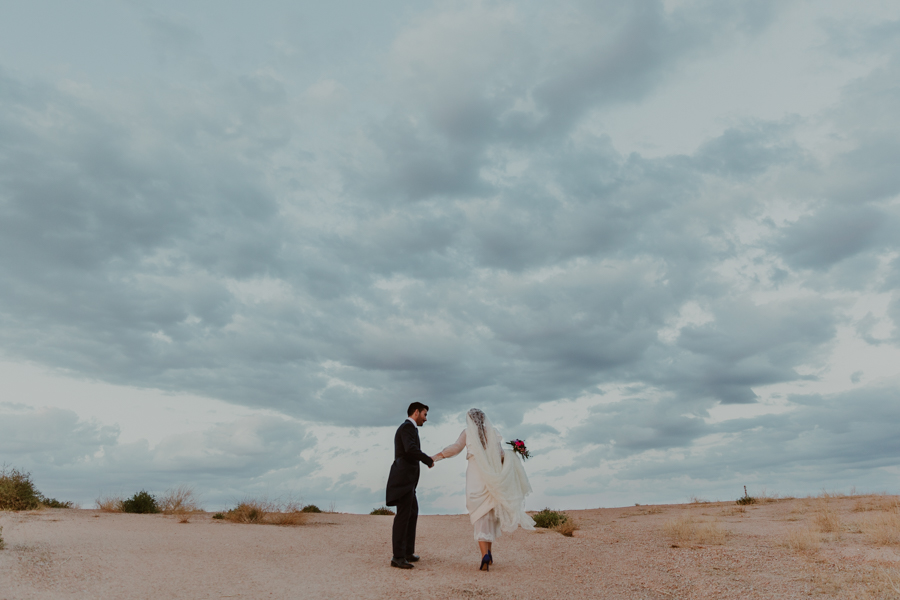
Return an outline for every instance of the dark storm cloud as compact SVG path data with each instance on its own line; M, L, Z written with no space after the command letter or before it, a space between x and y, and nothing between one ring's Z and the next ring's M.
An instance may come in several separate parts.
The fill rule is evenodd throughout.
M484 169L496 166L498 145L533 151L560 143L587 114L614 105L641 100L664 83L688 57L710 53L731 36L759 32L774 14L774 3L731 2L727 9L693 6L668 12L661 1L643 0L630 3L608 2L575 3L566 7L540 8L520 15L507 7L477 5L448 10L420 23L420 27L396 40L393 51L394 80L402 92L388 118L373 127L371 165L347 165L348 179L389 202L398 197L407 200L488 193L495 188L484 176Z
M795 396L790 399L796 407L786 413L731 420L703 427L703 433L725 435L709 452L691 454L679 461L658 462L652 459L624 470L619 476L626 478L689 476L700 480L727 479L739 473L760 473L764 479L785 481L785 475L803 477L803 470L810 470L813 478L822 476L821 469L827 465L827 469L846 482L866 470L895 465L900 445L892 425L900 415L900 398L895 388L869 387L830 396Z
M708 433L710 429L700 417L683 414L683 407L676 403L635 398L628 401L595 407L590 416L569 433L570 442L576 444L600 444L606 446L611 457L626 456L652 449L664 449L688 446L695 439Z
M738 208L725 199L712 219L696 198L704 190L704 174L680 158L651 160L619 156L604 139L564 144L561 154L534 152L529 173L487 197L443 205L435 200L404 209L382 209L350 196L340 222L330 230L285 218L282 207L296 208L292 199L279 200L255 154L223 132L218 139L229 151L205 141L230 111L205 116L204 134L161 121L172 133L165 140L139 128L137 132L58 91L31 89L12 81L21 97L7 99L11 115L52 105L66 129L11 118L4 121L26 151L5 155L10 167L3 189L3 242L7 259L2 266L11 284L3 293L4 339L22 355L111 381L202 393L246 405L267 406L311 419L376 424L386 420L397 398L436 400L447 413L478 403L502 406L512 421L539 402L576 395L610 378L644 376L653 371L644 361L671 352L659 344L657 332L688 298L721 290L725 284L709 269L735 252L720 228ZM730 309L724 303L717 329L686 330L681 337L682 373L652 378L712 401L752 401L751 386L796 378L790 367L827 338L827 316L808 310L795 325L759 329L759 340L739 322L755 308ZM780 153L761 153L753 173L785 158ZM799 333L788 361L781 331ZM42 169L25 161L27 155L48 157ZM52 333L52 341L31 335L36 329ZM826 324L817 331L806 319Z
M619 152L609 137L579 128L591 115L651 96L689 60L713 54L737 35L756 36L776 14L771 3L712 3L669 13L657 2L574 5L553 14L479 4L426 13L399 35L389 56L366 62L385 81L326 110L308 100L310 91L267 64L244 72L211 71L155 85L123 84L113 92L27 82L18 76L0 74L0 342L4 353L106 381L200 394L322 422L363 425L394 423L397 406L422 399L445 416L476 405L495 410L510 424L541 402L581 396L610 381L650 383L663 391L662 420L637 424L629 410L609 416L621 424L623 449L678 447L705 433L697 419L714 403L753 403L756 386L799 380L798 367L819 361L834 337L837 307L827 299L751 301L747 289L805 284L801 270L822 268L891 247L888 199L896 182L885 157L894 151L889 138L835 110L830 118L848 131L851 149L824 165L796 141L797 119L735 124L688 154L652 158ZM185 20L148 16L148 30L182 56L203 57L204 43ZM782 228L768 220L760 239L743 241L741 227L759 223L772 196L808 211ZM704 324L679 324L669 340L660 337L694 301L711 315ZM852 104L883 83L884 75L859 84L843 101ZM844 202L859 191L871 205L856 209ZM758 262L774 281L748 272Z
M685 353L672 353L668 355L674 360L661 377L669 386L695 398L701 398L706 394L725 404L739 404L756 401L752 387L800 379L795 367L815 361L818 353L826 351L826 343L833 339L836 326L832 303L820 300L793 301L756 305L740 298L721 302L714 312L715 320L703 325L684 327L676 343Z
M881 211L868 207L837 207L821 210L812 215L803 217L783 231L779 249L791 266L806 268L826 268L844 259L871 248L878 243L884 241L880 234L892 225L886 215Z

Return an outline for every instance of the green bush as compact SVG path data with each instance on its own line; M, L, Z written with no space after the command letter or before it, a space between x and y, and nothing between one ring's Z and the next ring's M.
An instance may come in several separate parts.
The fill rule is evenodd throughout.
M569 518L565 513L552 510L548 508L546 508L541 511L532 515L536 527L545 528L553 528L567 522Z
M54 508L71 509L75 505L70 501L60 501L54 498L50 498L42 497L41 503L48 508Z
M42 497L40 493L35 487L30 474L14 468L8 468L4 466L0 472L0 510L31 510L40 508Z
M144 514L157 513L161 512L154 497L146 491L142 490L135 494L132 498L122 501L122 511L126 513L133 513Z
M758 501L753 497L748 494L746 486L744 486L744 496L743 496L736 500L736 504L741 505L747 505L756 503Z
M305 506L304 505L300 512L311 513L322 513L321 509L317 506L313 504L310 504Z
M51 498L44 497L36 488L31 478L31 473L4 466L0 470L0 510L34 510L42 507L57 508L73 508L72 502L64 502Z
M370 513L370 515L388 515L392 516L396 513L389 508L385 506L379 508L373 509Z
M222 512L216 512L212 517L212 519L220 520L224 520L226 515Z

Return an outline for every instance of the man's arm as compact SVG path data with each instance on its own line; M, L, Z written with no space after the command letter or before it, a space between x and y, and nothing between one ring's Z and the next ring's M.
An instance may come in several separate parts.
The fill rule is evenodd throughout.
M431 457L421 451L415 430L411 427L404 426L401 430L401 440L403 444L405 454L425 464L430 468L433 466L434 462Z

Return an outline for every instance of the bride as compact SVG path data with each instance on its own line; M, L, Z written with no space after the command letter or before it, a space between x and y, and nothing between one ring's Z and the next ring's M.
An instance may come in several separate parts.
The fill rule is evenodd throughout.
M467 426L456 441L431 458L436 461L452 457L467 449L466 492L466 505L482 557L480 570L488 570L493 561L491 553L492 542L501 535L501 531L512 532L519 526L527 530L534 530L534 521L524 510L524 497L532 491L520 457L514 452L504 452L501 443L501 436L481 410L474 408L467 412Z

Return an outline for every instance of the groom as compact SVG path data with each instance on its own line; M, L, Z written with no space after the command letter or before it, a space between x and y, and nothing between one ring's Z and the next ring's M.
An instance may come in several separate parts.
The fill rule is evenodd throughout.
M415 555L415 538L418 507L415 491L419 478L420 469L419 462L425 463L430 468L434 466L434 461L420 449L418 430L427 420L428 406L418 402L412 402L407 409L408 418L399 426L394 438L395 459L391 467L386 490L386 506L397 506L392 533L393 555L390 566L405 569L414 568L411 563L419 560L419 556Z

